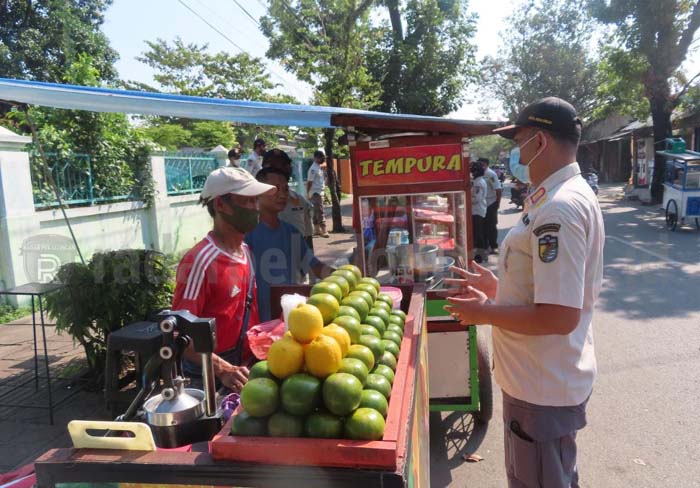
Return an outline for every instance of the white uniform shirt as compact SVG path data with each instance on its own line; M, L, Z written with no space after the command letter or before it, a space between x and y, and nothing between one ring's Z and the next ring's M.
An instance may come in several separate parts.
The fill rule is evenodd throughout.
M489 206L496 202L497 198L496 191L502 189L502 185L500 181L496 172L489 168L486 168L484 178L487 184L486 201L487 206Z
M247 160L247 164L245 169L255 177L262 168L262 156L258 155L258 154L254 152L248 156Z
M304 198L293 190L289 190L289 198L286 207L279 215L280 219L292 225L298 229L300 233L306 237L311 236L313 232L311 220L311 204Z
M592 313L601 288L603 270L604 224L596 196L582 177L577 163L571 163L550 176L527 198L522 218L509 232L501 246L501 258L499 262L499 282L496 303L502 305L554 304L581 309L580 321L574 331L567 335L532 336L515 333L494 327L492 331L495 379L508 395L533 404L549 406L571 406L580 404L590 396L596 371L592 325Z
M482 176L475 178L471 183L471 203L472 215L478 215L482 217L486 217L487 207L486 200L487 184Z
M323 170L318 163L314 162L311 166L308 171L307 177L307 181L311 181L311 195L316 194L323 196L325 191L325 179Z

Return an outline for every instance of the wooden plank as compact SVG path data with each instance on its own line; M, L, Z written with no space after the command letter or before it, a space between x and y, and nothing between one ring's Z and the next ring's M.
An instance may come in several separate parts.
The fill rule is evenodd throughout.
M71 449L54 449L43 455L36 463L37 485L42 488L52 488L58 483L114 483L118 482L190 485L241 486L271 488L307 487L312 488L328 488L331 484L335 488L395 488L404 487L405 473L373 470L303 466L263 465L249 463L217 463L206 453L160 452L124 455L123 451L97 454L93 450L89 453Z

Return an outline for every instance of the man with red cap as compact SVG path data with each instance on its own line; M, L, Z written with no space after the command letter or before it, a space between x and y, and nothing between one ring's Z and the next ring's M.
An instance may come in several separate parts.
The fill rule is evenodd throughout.
M497 277L488 270L472 262L472 271L454 269L463 279L450 281L458 289L452 289L446 309L463 323L492 325L493 355L493 373L503 392L505 462L509 487L579 487L576 463L576 433L586 425L586 405L592 391L596 370L592 325L593 310L601 288L603 268L604 225L597 198L582 176L576 157L581 131L581 122L570 104L558 98L548 97L531 104L521 111L515 123L493 131L516 142L510 170L519 181L532 183L534 189L527 198L522 217L501 244Z

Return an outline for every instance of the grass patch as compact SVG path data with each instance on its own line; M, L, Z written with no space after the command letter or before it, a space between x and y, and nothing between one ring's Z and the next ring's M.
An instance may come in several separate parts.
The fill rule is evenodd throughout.
M16 308L12 306L4 304L0 304L0 324L5 324L9 322L13 321L31 314L31 308L25 307Z

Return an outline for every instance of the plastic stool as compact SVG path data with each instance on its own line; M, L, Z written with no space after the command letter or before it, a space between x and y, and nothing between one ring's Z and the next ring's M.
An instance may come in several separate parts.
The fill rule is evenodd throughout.
M162 335L157 322L142 321L130 324L110 334L108 340L105 373L105 385L104 392L106 405L113 417L123 413L135 396L141 385L140 371L145 363L152 355L157 354L162 341ZM135 360L136 370L135 379L131 374L120 379L121 357L124 352L135 352ZM137 388L132 388L121 392L123 386L130 383L134 378L138 384Z

